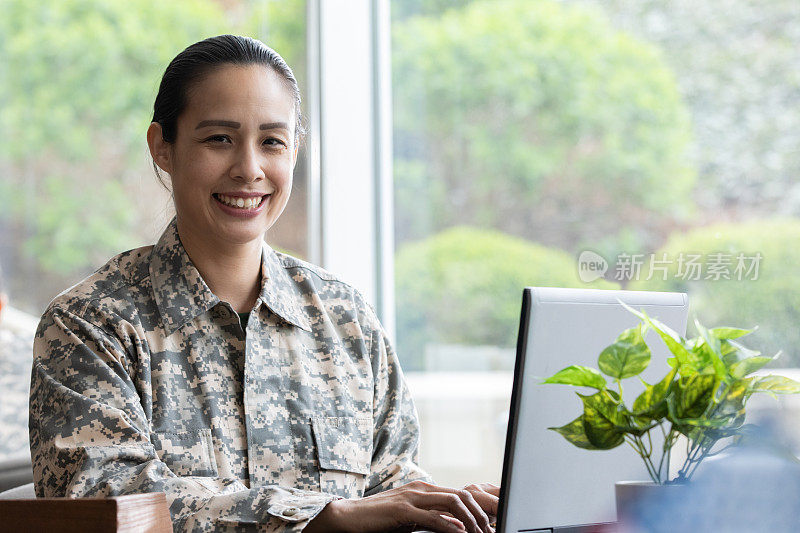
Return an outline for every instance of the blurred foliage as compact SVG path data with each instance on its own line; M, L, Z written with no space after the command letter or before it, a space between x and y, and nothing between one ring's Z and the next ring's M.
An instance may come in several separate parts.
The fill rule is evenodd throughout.
M438 16L448 9L464 7L474 0L396 0L391 3L391 17L394 22L401 21L416 16Z
M570 4L595 7L602 10L615 26L660 47L665 61L675 71L684 100L691 111L695 142L692 148L692 160L702 179L702 186L696 189L695 199L705 220L714 220L721 212L737 217L770 216L775 212L800 216L800 149L800 77L797 66L800 62L800 10L795 0L771 0L764 2L749 0L716 0L710 3L691 0L565 0Z
M6 77L0 88L0 129L12 133L0 147L0 160L6 169L6 193L0 197L1 217L12 219L15 226L27 229L29 236L23 249L45 273L64 274L88 268L131 245L141 244L136 236L137 206L125 189L134 179L129 169L146 154L145 132L152 116L152 105L162 72L171 58L190 43L223 31L224 13L213 3L205 0L110 2L106 0L84 0L80 2L29 2L22 0L4 0L0 25L0 51L5 69L15 75Z
M663 253L671 261L666 281L659 279L631 283L628 288L636 290L653 290L684 291L689 293L692 312L707 322L723 325L758 326L762 349L767 355L782 350L784 354L772 365L779 367L800 366L800 330L797 326L800 306L800 272L797 267L800 262L800 249L796 246L800 239L800 220L794 219L762 220L741 223L718 224L674 234L656 254L656 259L661 259ZM679 256L682 252L686 258L690 254L702 254L702 272L700 281L678 279ZM731 279L705 279L711 274L710 265L719 263L716 253L722 253L730 262L727 267ZM751 280L754 274L743 271L741 276L736 274L737 256L744 253L746 269L752 265L751 257L761 253L757 279Z
M520 313L522 289L527 286L588 287L578 278L577 263L569 254L497 232L466 227L455 227L422 241L403 245L397 252L395 265L397 322L398 337L397 348L405 369L416 370L422 368L425 343L455 343L511 347L515 345ZM587 286L595 288L617 288L614 284L601 280Z
M393 25L393 59L395 132L396 232L398 242L416 239L456 224L481 225L571 251L618 233L626 226L639 227L644 245L660 243L674 220L684 218L691 212L694 171L686 164L691 125L674 77L656 47L612 28L601 11L564 6L552 1L476 1L456 10L457 2L436 2L425 11L434 15L406 17Z
M258 38L279 53L291 68L297 79L302 91L305 87L306 63L306 0L265 0L258 1L250 0L241 16L242 21L238 31L240 34L253 36Z
M20 307L35 310L61 290L124 249L142 245L151 238L145 230L152 219L154 209L142 195L142 182L152 179L145 136L160 78L170 60L188 45L216 34L235 33L260 37L283 54L301 78L305 63L305 0L225 3L212 0L132 0L126 3L106 0L55 1L0 0L0 125L7 137L0 147L0 246L8 272L20 272L42 281L31 290L19 291L13 296Z

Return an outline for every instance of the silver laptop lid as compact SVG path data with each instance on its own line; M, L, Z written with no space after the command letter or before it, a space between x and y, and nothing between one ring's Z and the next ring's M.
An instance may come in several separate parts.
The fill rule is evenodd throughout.
M648 480L649 476L638 455L624 445L608 451L592 451L576 448L557 433L546 428L561 426L575 419L581 412L582 406L573 386L540 384L543 379L572 364L597 367L597 357L623 330L638 325L639 319L620 304L619 300L656 318L680 334L685 335L688 310L688 295L672 293L550 288L526 288L524 292L502 482L498 532L507 533L574 525L616 521L614 483L621 480ZM651 331L645 338L652 351L651 364L640 376L650 383L660 380L667 371L668 351L661 340ZM624 381L626 401L630 404L643 388L636 379Z

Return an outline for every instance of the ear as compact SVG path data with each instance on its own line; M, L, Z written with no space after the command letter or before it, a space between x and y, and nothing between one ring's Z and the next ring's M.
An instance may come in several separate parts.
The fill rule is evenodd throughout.
M295 143L293 157L293 163L292 168L295 168L297 160L299 149L299 147L300 143L296 141Z
M165 142L163 138L161 125L156 122L152 122L148 128L147 133L147 140L151 156L160 169L168 173L171 173L172 160L171 156L172 152L172 144Z
M7 299L7 297L5 293L0 293L0 315L1 317L2 313L3 310L6 305Z

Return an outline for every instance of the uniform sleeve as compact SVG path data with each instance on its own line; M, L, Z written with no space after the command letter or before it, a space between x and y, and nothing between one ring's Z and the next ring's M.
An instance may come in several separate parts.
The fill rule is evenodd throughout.
M373 412L374 428L374 443L371 467L371 473L367 482L366 497L417 480L432 481L431 477L418 465L418 456L420 437L419 425L416 411L397 358L384 330L379 324L373 332L370 345L375 383Z
M175 531L301 531L335 496L328 494L271 485L249 489L241 480L231 478L178 476L160 461L150 440L150 424L131 377L130 362L119 340L74 314L52 308L42 318L35 341L30 400L30 442L37 497L99 497L135 493L164 492L167 497Z

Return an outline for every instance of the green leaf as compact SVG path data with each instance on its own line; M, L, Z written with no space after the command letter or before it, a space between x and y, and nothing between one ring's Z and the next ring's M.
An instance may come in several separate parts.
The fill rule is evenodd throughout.
M590 442L587 437L584 428L583 414L569 423L560 427L549 427L548 429L558 432L560 434L568 441L572 444L580 448L594 450L599 449Z
M721 380L725 380L729 379L728 369L719 353L715 352L713 348L702 339L693 351L695 357L696 363L693 367L693 371L702 374L715 374ZM685 371L684 375L689 375Z
M738 351L738 347L734 342L727 340L721 340L721 353L723 358L723 362L728 366L730 366L729 358L729 354L734 354Z
M786 394L793 394L800 393L800 383L792 379L777 375L768 375L754 380L750 387L750 392L768 392Z
M589 442L598 449L611 449L621 444L624 440L624 429L620 428L618 422L624 423L622 416L616 412L616 405L609 399L604 399L601 392L591 396L582 396L584 403L583 423L585 434ZM614 409L610 410L612 404Z
M694 358L690 351L684 344L684 339L676 332L658 320L650 317L644 312L637 311L620 300L621 305L641 319L646 324L656 332L666 345L677 361L677 365L669 364L678 367L689 365L693 362Z
M721 355L721 347L720 340L711 335L709 331L701 324L697 318L694 319L695 326L699 333L702 338L711 349L716 353Z
M624 331L618 336L615 342L603 350L598 359L598 365L601 371L607 375L617 379L623 379L640 374L649 365L651 354L649 348L642 337L642 325Z
M773 358L764 356L754 357L741 360L731 365L729 371L734 378L739 379L748 375L760 369L773 360Z
M707 374L695 374L691 376L681 377L676 383L675 392L668 401L669 413L674 418L673 422L679 424L688 419L698 419L702 417L713 400L719 381L715 375Z
M582 386L595 388L601 390L605 388L607 383L604 377L595 369L588 367L576 365L572 365L561 370L552 376L544 380L542 383L551 384L564 384L576 386Z
M761 352L747 348L739 343L731 340L723 340L721 343L721 350L723 357L723 361L728 368L735 363L742 360L753 357L760 356ZM778 356L777 355L773 357L773 359Z
M709 331L695 318L695 325L700 335L704 341L704 345L699 345L697 350L693 350L704 364L713 368L715 374L720 380L724 380L728 379L728 370L722 359L722 352L720 340L711 335ZM700 369L701 372L705 369Z
M624 409L619 403L619 396L615 394L613 390L604 390L591 395L583 395L578 393L585 407L588 406L596 410L615 425L622 429L628 426L625 415L620 409Z
M727 388L723 397L714 411L714 418L727 421L726 428L738 428L744 423L745 413L745 403L749 395L750 379L736 380L732 385Z
M677 369L673 368L660 382L655 385L647 385L644 391L635 400L633 406L634 415L639 416L649 416L656 419L666 416L666 397L670 387L677 373Z
M718 327L707 330L710 335L719 340L727 340L739 338L749 334L755 331L755 329L747 329L728 327Z
M732 402L743 407L745 401L747 397L747 393L751 386L753 378L747 378L745 379L739 379L735 381L724 391L725 395L721 402ZM720 411L724 412L724 408Z
M727 427L730 422L728 419L722 418L714 418L698 417L696 418L689 418L681 419L681 425L704 429L721 429Z

